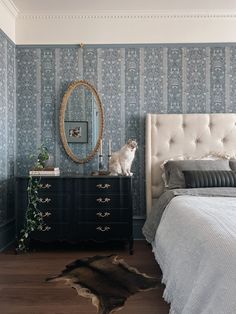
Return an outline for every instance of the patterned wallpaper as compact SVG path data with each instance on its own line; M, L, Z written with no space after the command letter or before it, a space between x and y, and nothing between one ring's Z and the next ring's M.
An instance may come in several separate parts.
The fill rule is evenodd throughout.
M13 188L14 167L15 159L15 45L8 39L4 33L0 30L0 226L7 222L10 219L14 217L14 208L13 199L14 201Z
M82 49L74 46L50 46L42 47L20 46L16 48L17 84L17 161L16 166L17 174L27 174L30 166L29 156L42 142L46 144L55 158L55 165L67 172L87 173L98 168L97 158L88 164L79 165L71 161L65 153L59 138L58 115L61 102L64 92L72 80L86 79L97 88L103 102L105 111L105 124L104 149L107 154L107 141L111 137L113 151L117 150L130 138L135 138L138 142L139 146L133 166L134 178L134 200L135 216L145 216L145 167L144 153L145 137L144 124L146 112L167 113L187 113L236 112L236 45L221 45L194 44L192 45L171 45L101 46L89 46Z

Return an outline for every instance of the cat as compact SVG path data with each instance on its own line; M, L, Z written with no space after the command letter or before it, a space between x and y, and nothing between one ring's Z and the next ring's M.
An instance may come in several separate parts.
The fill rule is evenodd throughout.
M137 143L135 140L129 139L127 143L119 150L113 153L112 152L111 158L109 161L109 169L110 175L117 175L132 176L133 174L131 170L132 163L135 156L135 154L137 147Z

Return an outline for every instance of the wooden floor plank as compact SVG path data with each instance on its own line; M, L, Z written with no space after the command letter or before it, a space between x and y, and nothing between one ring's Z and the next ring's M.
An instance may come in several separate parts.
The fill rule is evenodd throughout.
M96 308L92 305L90 300L77 295L76 291L61 282L55 283L49 283L45 281L46 278L53 275L61 272L65 265L79 258L97 255L104 255L115 254L124 259L128 264L149 275L157 277L161 279L161 272L155 260L150 246L144 241L135 241L134 248L134 255L129 255L127 248L121 247L113 247L99 248L91 246L83 248L68 248L40 247L35 251L27 254L15 255L13 250L9 250L0 254L0 314L91 314L96 313ZM169 311L169 305L165 303L162 297L164 286L160 284L158 289L138 293L128 299L124 308L116 313L125 314L167 314Z

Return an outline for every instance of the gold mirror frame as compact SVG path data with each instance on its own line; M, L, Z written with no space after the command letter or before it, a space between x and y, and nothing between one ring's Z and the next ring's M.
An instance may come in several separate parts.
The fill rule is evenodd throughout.
M66 152L73 161L81 164L85 163L89 161L94 157L98 150L100 145L101 140L103 136L104 124L104 110L99 96L95 88L88 82L84 80L78 80L80 81L75 81L70 84L68 88L63 97L62 103L61 103L59 119L60 135L64 148ZM65 114L68 104L68 100L74 89L79 86L84 86L91 91L96 100L96 104L97 104L100 116L100 125L98 139L96 145L86 157L82 159L79 159L73 152L69 146L66 137L65 130L65 126L64 122L65 118Z

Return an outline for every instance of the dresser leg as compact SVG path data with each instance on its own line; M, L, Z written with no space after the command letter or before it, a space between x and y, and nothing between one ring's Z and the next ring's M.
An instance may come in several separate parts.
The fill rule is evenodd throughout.
M133 255L133 238L130 238L129 243L129 254L132 255Z

